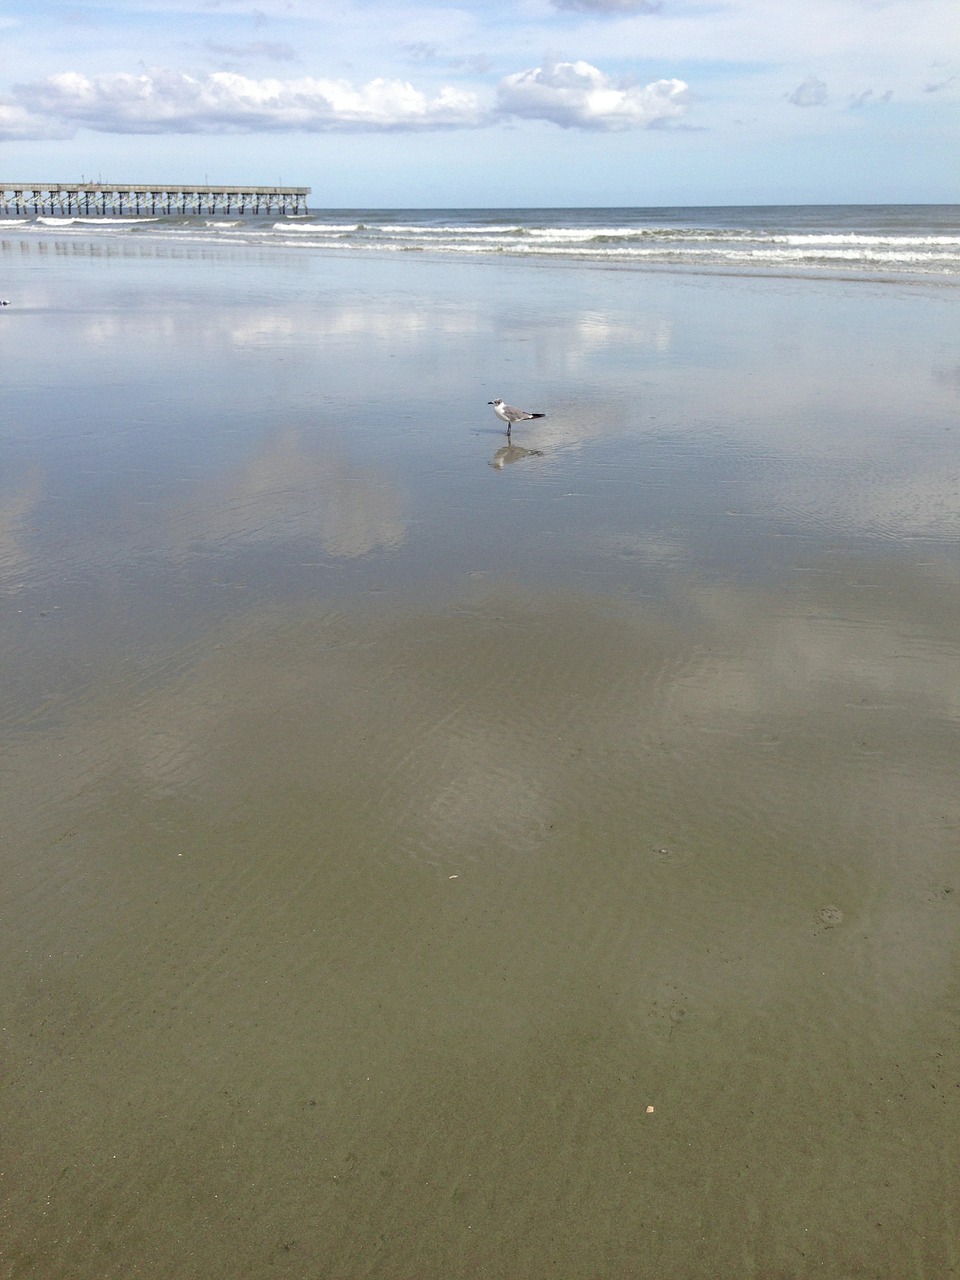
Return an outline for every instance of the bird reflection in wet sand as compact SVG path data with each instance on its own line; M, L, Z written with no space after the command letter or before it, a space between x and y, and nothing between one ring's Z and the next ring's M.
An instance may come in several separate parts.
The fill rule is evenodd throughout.
M490 465L496 469L501 469L507 464L516 462L527 457L543 457L544 453L540 450L532 450L508 444L498 449Z

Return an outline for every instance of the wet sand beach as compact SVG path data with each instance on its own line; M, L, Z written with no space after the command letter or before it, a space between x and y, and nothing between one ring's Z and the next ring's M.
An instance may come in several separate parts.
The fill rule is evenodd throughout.
M0 1275L32 1280L354 1278L681 1280L949 1276L960 1272L960 979L960 676L960 441L955 289L889 282L656 274L548 264L335 257L290 251L31 240L11 234L0 243L5 414L0 434L0 688L2 768ZM487 403L496 397L548 416L505 433Z

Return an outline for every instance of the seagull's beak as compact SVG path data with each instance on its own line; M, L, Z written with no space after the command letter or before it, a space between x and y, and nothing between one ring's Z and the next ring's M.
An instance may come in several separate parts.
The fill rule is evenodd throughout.
M492 401L486 402L491 405L495 403Z

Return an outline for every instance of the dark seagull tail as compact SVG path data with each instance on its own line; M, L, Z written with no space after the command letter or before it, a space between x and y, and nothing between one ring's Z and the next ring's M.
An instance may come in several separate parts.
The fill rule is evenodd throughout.
M529 419L538 419L547 416L543 413L531 413L528 415Z

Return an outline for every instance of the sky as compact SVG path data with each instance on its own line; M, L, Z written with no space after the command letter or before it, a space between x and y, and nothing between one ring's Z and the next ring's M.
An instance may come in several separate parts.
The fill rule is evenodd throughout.
M740 204L960 202L960 5L954 0L577 0L127 0L8 0L0 9L0 181L107 181L310 186L312 208L736 205Z

